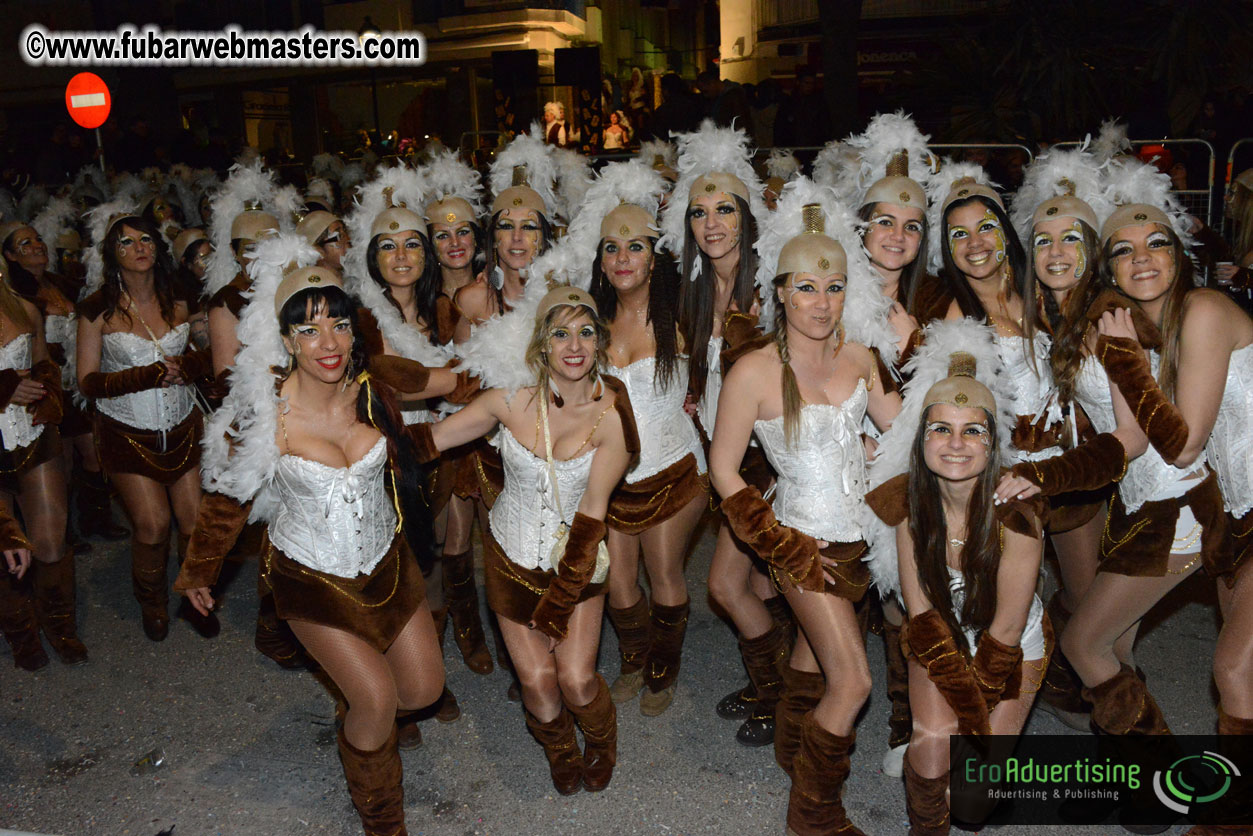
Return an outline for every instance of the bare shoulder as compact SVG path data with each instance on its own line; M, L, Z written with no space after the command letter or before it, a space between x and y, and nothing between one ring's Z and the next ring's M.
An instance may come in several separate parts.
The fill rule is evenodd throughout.
M728 377L743 378L761 375L780 368L781 364L777 347L772 343L749 351L736 360L728 373Z
M492 314L490 288L485 280L480 276L470 283L457 290L453 298L453 305L462 317L477 322L487 318Z
M1235 337L1244 337L1253 327L1253 323L1242 309L1224 293L1211 288L1198 288L1189 292L1184 300L1183 311L1183 328L1190 333L1227 333Z
M870 348L858 342L849 341L844 344L842 351L847 359L855 364L859 371L868 376L875 365L874 355Z

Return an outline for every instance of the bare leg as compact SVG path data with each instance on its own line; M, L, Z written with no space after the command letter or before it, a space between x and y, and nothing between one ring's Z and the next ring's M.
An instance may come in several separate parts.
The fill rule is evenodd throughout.
M1215 649L1213 668L1222 708L1230 716L1241 718L1253 718L1253 631L1253 572L1247 562L1237 574L1235 587L1229 590L1221 580L1217 585L1224 621Z
M62 559L65 548L65 532L67 513L66 482L61 460L55 459L43 463L22 474L19 481L21 491L18 500L26 525L27 534L33 547L32 556L35 560L45 563L54 563Z
M1096 575L1099 561L1099 545L1105 519L1105 513L1099 513L1085 525L1067 532L1050 535L1058 558L1062 587L1062 600L1067 610L1073 612L1086 593L1088 587Z
M741 636L756 637L764 634L772 624L771 616L762 601L775 594L768 578L756 570L749 555L741 551L728 527L724 524L719 527L708 579L709 593L722 609L729 615ZM762 596L760 579L764 581L769 594Z
M666 606L679 606L688 601L688 595L684 573L684 566L692 535L706 505L707 496L703 493L693 499L680 511L665 521L641 533L640 539L654 603Z
M835 595L808 593L793 589L787 593L788 600L797 616L810 648L822 669L826 682L826 691L813 712L815 722L836 736L851 735L856 715L870 693L871 681L862 634L851 602ZM796 654L792 665L796 666Z

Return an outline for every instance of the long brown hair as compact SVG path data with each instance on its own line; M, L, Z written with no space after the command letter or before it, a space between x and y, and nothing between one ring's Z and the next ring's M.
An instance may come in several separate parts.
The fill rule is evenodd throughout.
M116 250L125 225L146 234L152 238L155 248L153 272L155 294L163 320L170 326L174 325L174 308L175 302L173 286L174 266L163 236L151 222L141 217L131 216L117 220L110 227L101 245L104 281L102 288L106 320L117 314L125 316L130 323L130 317L125 308L119 307L123 290L120 265L117 259Z
M940 490L940 479L926 464L924 456L925 431L930 409L923 411L911 450L909 474L909 530L914 543L914 555L921 589L955 637L962 636L962 627L973 628L977 636L990 626L997 608L997 578L1001 556L1000 524L994 513L994 496L1000 473L1000 455L995 440L989 449L987 466L976 482L967 511L967 536L959 556L965 596L959 619L954 613L947 559L948 530ZM997 439L996 416L987 415L991 439ZM966 642L958 640L964 656L969 654Z
M1086 253L1091 253L1084 273L1066 297L1063 305L1058 306L1049 291L1045 288L1043 295L1045 301L1043 313L1054 336L1050 357L1050 365L1060 402L1067 409L1073 402L1075 381L1083 358L1084 342L1090 326L1088 315L1094 303L1107 286L1101 279L1098 265L1099 243L1097 233L1086 222L1078 220ZM1034 273L1034 251L1032 261Z
M897 302L910 314L915 314L916 294L918 288L926 278L929 234L929 222L925 211L921 219L922 233L920 237L918 253L913 261L901 271L898 283ZM857 215L862 222L869 222L873 217L879 202L865 204L858 210ZM868 230L868 226L862 231L862 239Z
M667 387L673 378L679 355L675 308L679 284L677 264L672 256L655 248L656 239L649 240L655 258L649 280L649 297L646 321L654 325L655 356L654 383L660 387ZM608 324L616 319L618 301L617 292L605 276L602 266L603 240L593 261L590 292L597 305L602 319Z

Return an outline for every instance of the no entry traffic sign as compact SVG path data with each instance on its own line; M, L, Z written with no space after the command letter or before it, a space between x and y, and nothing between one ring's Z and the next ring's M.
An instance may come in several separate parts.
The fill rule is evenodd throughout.
M111 107L111 97L108 87L100 77L91 72L83 72L74 76L67 85L65 96L66 107L71 118L81 127L89 129L97 128L107 120Z

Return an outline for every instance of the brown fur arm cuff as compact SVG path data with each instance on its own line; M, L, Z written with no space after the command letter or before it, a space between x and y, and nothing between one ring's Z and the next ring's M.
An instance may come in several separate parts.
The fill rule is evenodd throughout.
M722 501L721 509L736 536L750 547L778 573L784 576L797 588L809 591L824 591L825 579L816 539L779 522L772 509L755 487L749 486Z
M183 565L174 585L175 590L181 592L186 590L212 586L217 581L223 561L236 541L249 516L251 503L242 505L223 494L212 492L203 495L198 508L197 517Z
M1093 328L1104 313L1112 312L1120 308L1128 309L1131 313L1133 324L1141 347L1151 350L1161 348L1161 337L1159 328L1150 321L1138 304L1117 290L1110 288L1101 292L1088 311L1087 318Z
M1123 445L1113 434L1102 433L1077 447L1061 454L1038 462L1027 461L1018 463L1011 468L1013 473L1040 486L1044 495L1051 496L1070 492L1096 490L1112 482L1119 481L1127 468L1127 458Z
M909 504L908 497L908 474L899 474L866 494L867 505L887 526L898 526L908 515Z
M167 373L166 366L161 361L144 366L133 367L112 373L94 372L85 376L81 381L80 390L86 398L108 398L158 388Z
M979 640L972 666L974 676L983 694L989 714L1002 699L1009 700L1017 698L1021 687L1023 651L1020 645L1011 647L1000 642L985 631Z
M570 528L565 550L554 575L533 613L533 620L537 629L553 639L561 640L566 637L568 622L581 594L594 574L599 543L604 539L607 529L604 522L577 512Z
M419 462L424 463L432 462L440 457L440 452L434 442L431 422L421 422L407 426L407 429L412 439Z
M483 391L480 379L466 371L457 372L457 382L452 392L445 396L446 401L456 404L467 404Z
M423 393L429 385L430 377L430 370L418 362L399 356L380 354L369 357L369 368L371 376L390 387L399 394L408 395L417 395Z
M32 366L30 378L46 387L44 396L28 406L34 424L58 424L63 416L64 393L62 389L60 368L52 361L46 359Z
M190 383L201 378L213 378L213 366L211 350L207 348L192 351L183 355L180 360L184 380Z
M1171 463L1182 451L1188 439L1188 427L1181 413L1165 396L1152 374L1139 344L1129 339L1103 336L1098 339L1096 352L1110 379L1117 386L1133 412L1138 424L1165 460Z
M20 525L10 513L0 509L0 551L6 551L20 549L33 549Z
M903 647L927 672L928 676L957 716L960 734L990 734L989 713L983 694L970 665L959 649L955 639L937 610L932 609L909 619L901 637Z
M745 354L770 343L773 338L759 329L758 316L729 310L725 315L723 329L723 340L724 346L720 354L720 359L723 369L729 368L735 361Z

